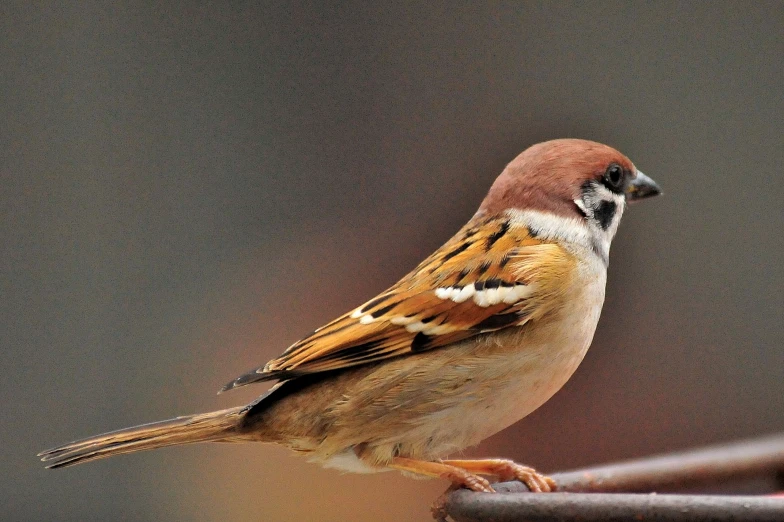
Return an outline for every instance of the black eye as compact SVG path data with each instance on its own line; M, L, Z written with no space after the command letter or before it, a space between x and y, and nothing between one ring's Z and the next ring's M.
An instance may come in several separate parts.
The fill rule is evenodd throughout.
M613 163L607 169L605 173L603 178L605 183L611 190L618 191L620 190L623 184L624 180L624 170L620 165Z

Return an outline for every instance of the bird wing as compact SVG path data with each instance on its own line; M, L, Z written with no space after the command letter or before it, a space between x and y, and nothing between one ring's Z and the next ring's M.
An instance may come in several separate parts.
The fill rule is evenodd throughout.
M501 217L489 218L475 217L448 242L392 287L356 309L341 316L291 346L279 357L239 377L224 387L224 391L255 382L273 379L284 380L312 373L342 369L436 348L484 333L521 325L539 318L554 310L569 281L575 261L572 255L556 243L538 238L530 228Z

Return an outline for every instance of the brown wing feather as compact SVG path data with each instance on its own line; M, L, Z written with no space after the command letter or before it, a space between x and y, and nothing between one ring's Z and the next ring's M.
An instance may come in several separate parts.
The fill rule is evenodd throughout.
M524 323L542 316L552 310L567 281L574 258L556 244L540 240L525 227L514 225L504 217L473 219L446 244L388 290L351 312L345 314L289 347L281 356L227 384L223 391L254 382L272 379L286 379L317 372L336 370L439 347L486 332Z

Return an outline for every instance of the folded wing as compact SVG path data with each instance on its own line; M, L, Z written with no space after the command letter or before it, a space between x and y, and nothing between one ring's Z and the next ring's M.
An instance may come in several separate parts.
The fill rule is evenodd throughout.
M282 355L263 366L241 376L225 386L224 391L255 382L274 379L284 380L307 374L337 370L437 348L470 337L536 320L557 308L560 296L569 283L568 279L574 259L569 253L554 243L541 240L526 227L517 225L502 217L473 219L445 245L392 287L356 309L334 320L288 348Z

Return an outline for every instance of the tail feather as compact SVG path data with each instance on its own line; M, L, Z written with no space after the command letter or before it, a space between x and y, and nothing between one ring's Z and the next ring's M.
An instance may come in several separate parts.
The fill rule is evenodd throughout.
M245 412L246 407L238 407L202 414L186 416L123 429L72 442L40 453L41 460L48 463L47 469L64 467L116 455L175 445L199 442L229 440L239 435L238 428Z

